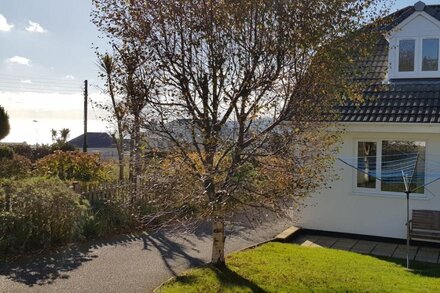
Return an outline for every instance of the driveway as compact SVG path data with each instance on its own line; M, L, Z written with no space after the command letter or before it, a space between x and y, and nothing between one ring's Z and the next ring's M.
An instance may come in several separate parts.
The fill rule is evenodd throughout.
M139 292L149 292L166 280L190 267L205 263L210 260L211 242L209 225L200 225L194 232L176 232L156 233L152 235L130 236L122 236L97 243L75 245L61 251L45 255L27 257L15 262L6 264L0 264L0 292ZM226 244L227 253L270 239L290 225L288 220L272 219L256 225L250 225L248 220L241 220L228 228Z

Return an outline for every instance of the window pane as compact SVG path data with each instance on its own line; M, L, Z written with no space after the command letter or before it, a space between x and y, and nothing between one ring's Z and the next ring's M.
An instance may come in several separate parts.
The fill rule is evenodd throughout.
M382 179L381 188L382 191L405 192L405 187L402 172L406 175L409 180L411 190L424 185L425 179L425 142L417 141L382 141L382 158L381 175ZM414 193L424 193L424 188L420 188Z
M425 71L437 71L438 69L438 64L439 44L439 40L437 39L423 39L423 45L422 66L422 70Z
M375 142L358 142L358 162L357 183L357 187L364 188L376 188L376 165L377 151L377 147Z
M399 71L407 72L408 71L414 71L415 46L415 40L401 40L399 43Z

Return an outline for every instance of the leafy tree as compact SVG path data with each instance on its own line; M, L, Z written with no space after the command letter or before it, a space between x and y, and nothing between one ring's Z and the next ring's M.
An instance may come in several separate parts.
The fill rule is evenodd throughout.
M1 140L6 137L9 133L10 131L9 116L5 109L1 106L0 107L0 140Z
M52 140L53 142L50 148L52 152L57 150L68 151L74 151L75 147L72 146L67 143L68 138L70 134L70 129L66 128L64 128L60 130L51 129Z
M135 107L139 118L144 117L143 126L157 137L168 142L170 153L187 164L189 173L198 180L204 192L192 195L213 224L212 264L224 266L225 222L230 212L250 207L282 212L312 191L325 185L336 138L326 130L334 108L344 98L361 99L361 84L352 81L357 72L356 59L367 55L381 31L372 25L369 29L360 29L367 23L374 23L383 13L380 0L335 0L327 1L291 0L284 1L262 0L214 1L206 0L136 0L95 0L94 21L129 65L126 69L128 83L133 97L147 97L140 107Z

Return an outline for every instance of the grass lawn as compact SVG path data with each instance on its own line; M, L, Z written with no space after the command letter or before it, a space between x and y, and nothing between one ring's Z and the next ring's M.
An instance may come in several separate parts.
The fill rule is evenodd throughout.
M227 259L227 268L220 271L209 266L190 270L163 286L158 292L309 292L313 291L326 292L440 292L440 265L413 263L413 272L406 271L403 260L386 259L327 248L313 248L303 247L293 244L269 243L259 247L230 255Z

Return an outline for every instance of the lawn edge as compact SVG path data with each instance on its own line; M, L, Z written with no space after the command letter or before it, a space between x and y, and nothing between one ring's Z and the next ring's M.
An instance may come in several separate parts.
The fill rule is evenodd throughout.
M278 241L277 241L276 237L271 238L271 239L263 241L247 246L246 247L232 252L226 255L228 256L235 253L242 252L248 250L253 249L262 245L273 242L280 242ZM172 281L182 274L178 274L178 275L171 277L162 283L151 292L155 292L153 293L159 292L160 289L164 286ZM211 264L210 262L199 266L195 266L187 269L182 272L198 268L202 268L207 266Z

